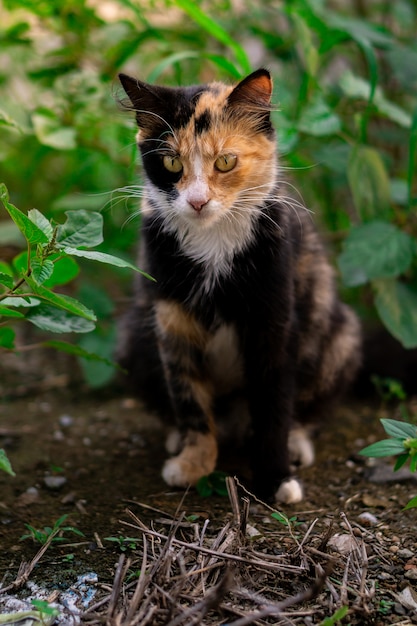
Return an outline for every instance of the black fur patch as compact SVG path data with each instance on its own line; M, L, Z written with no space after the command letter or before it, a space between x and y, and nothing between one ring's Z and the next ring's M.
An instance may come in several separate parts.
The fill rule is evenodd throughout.
M211 116L209 111L205 110L199 117L195 119L195 135L198 136L205 132L209 130L211 125Z

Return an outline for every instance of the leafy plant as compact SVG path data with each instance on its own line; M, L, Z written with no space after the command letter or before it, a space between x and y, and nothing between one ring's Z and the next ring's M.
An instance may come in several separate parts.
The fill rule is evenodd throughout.
M396 471L402 467L409 461L410 463L410 469L413 473L417 471L417 427L412 424L395 420L387 419L380 419L381 423L385 431L391 438L379 441L366 447L360 451L361 455L372 457L398 456L393 470ZM406 505L405 509L417 507L417 496Z
M43 545L49 541L52 543L67 541L66 537L64 537L64 533L70 532L80 537L84 537L84 534L76 528L72 526L65 526L63 525L68 517L66 513L56 521L52 527L45 526L42 530L37 529L29 524L24 524L29 531L29 533L21 536L21 540L31 539L36 543Z
M290 526L298 523L297 521L297 517L293 516L289 518L283 513L276 511L275 511L271 513L271 517L276 520L281 524L285 526L290 527Z
M120 550L120 551L125 552L128 550L135 550L137 546L138 540L137 538L126 537L120 535L116 537L114 536L104 538L106 540L115 543Z
M38 612L39 610L41 622L44 623L44 617L54 618L59 615L59 609L50 605L47 601L35 599L31 599L31 603Z
M0 470L5 472L11 476L15 476L15 472L13 470L10 462L4 450L0 448Z
M321 622L319 626L333 626L339 622L341 620L348 614L348 610L349 610L348 606L343 606L338 609L335 612L332 616L326 618Z
M228 494L226 483L227 474L224 472L218 470L213 472L206 476L201 477L198 481L196 485L196 489L198 493L201 497L209 497L213 495L227 496Z
M80 333L89 332L94 329L96 318L94 312L72 297L52 291L55 286L65 284L78 273L78 267L71 257L79 257L120 267L127 267L139 271L133 264L112 255L90 249L102 243L102 217L100 213L81 210L67 212L67 221L63 224L56 224L53 220L49 220L34 208L26 215L10 203L6 187L0 184L0 198L6 210L27 241L27 251L15 257L11 265L2 262L0 276L0 318L10 318L14 321L25 320L46 331L58 333L73 332ZM14 330L2 323L0 337L0 346L4 349L14 349ZM70 346L63 342L54 342L45 344L82 356L84 350Z
M382 401L386 402L394 400L399 400L401 401L406 400L407 396L403 386L399 380L391 378L382 378L375 375L370 378L375 387Z

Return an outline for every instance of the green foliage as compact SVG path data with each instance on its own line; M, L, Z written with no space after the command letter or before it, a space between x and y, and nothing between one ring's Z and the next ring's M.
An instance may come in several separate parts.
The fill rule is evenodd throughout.
M99 262L139 270L129 262L109 254L83 249L98 245L103 241L102 230L103 222L100 213L79 210L66 213L67 219L63 225L47 219L38 211L33 209L26 215L9 202L8 193L4 184L0 184L0 198L6 210L27 241L27 251L23 259L21 254L9 265L2 263L3 271L0 275L0 324L3 317L18 321L25 320L46 331L58 333L74 332L79 333L89 332L95 328L96 316L94 312L76 299L67 295L54 292L51 287L45 285L65 284L74 277L74 265L62 262L73 256L86 258ZM0 349L14 350L14 330L2 325L0 336ZM69 352L81 357L92 358L91 354L78 347L71 348L64 342L46 342L45 345ZM54 277L56 266L58 275Z
M63 534L70 532L80 537L84 537L84 534L76 528L72 526L65 526L63 525L68 517L66 513L56 521L52 527L45 526L41 531L29 524L24 524L29 531L29 533L24 535L20 538L22 540L31 539L36 543L43 545L48 542L53 543L63 542L69 540Z
M6 455L5 451L2 449L0 449L0 470L5 472L11 476L15 476L15 474L13 470L9 460Z
M196 489L198 493L201 497L209 497L215 495L223 496L227 496L228 494L226 483L227 473L217 470L206 476L201 477L198 481L196 485Z
M371 379L374 386L383 402L394 400L406 400L407 395L400 381L390 378L382 378L378 376L372 376Z
M54 618L59 615L59 609L50 605L47 601L43 600L35 599L31 599L31 603L36 610L41 614L41 620L43 624L45 616L47 617Z
M138 539L136 538L127 537L119 535L118 537L113 536L105 538L105 541L110 541L117 545L118 549L122 552L124 552L137 549Z
M326 618L321 622L319 626L333 626L338 623L348 614L348 610L349 610L348 606L343 606L338 609L335 612L332 616Z
M31 247L45 249L51 236L47 223L61 224L58 243L66 241L65 260L35 255L30 258L33 281L38 290L25 304L34 308L30 321L44 327L52 308L64 311L68 302L45 302L41 290L63 285L70 266L57 267L71 258L73 272L84 269L76 280L77 290L90 283L103 294L110 293L112 298L124 296L131 277L121 275L118 266L104 265L101 273L88 267L88 260L116 263L105 255L131 260L138 224L129 214L137 211L140 192L135 164L134 121L117 110L116 74L122 70L149 81L159 81L169 85L191 84L214 79L235 80L261 65L271 69L275 82L276 123L282 166L291 169L291 181L331 235L348 299L370 320L378 319L407 347L417 347L417 178L417 50L415 41L417 10L413 0L386 3L335 3L322 0L284 0L280 3L246 0L237 7L228 0L144 0L117 0L109 6L77 0L54 3L7 0L1 10L3 63L0 72L0 180L4 180L23 215L14 214L18 228L0 221L0 245L26 245L18 231L25 232ZM96 322L80 315L75 327L80 347L88 351L87 337L107 360L115 334L112 314L103 313ZM79 220L94 215L96 234L100 232L99 218L103 220L104 242L98 243L89 230L87 247L82 243L84 224L79 232L70 225L76 211ZM104 365L90 361L85 367L90 384L104 384L111 373ZM14 307L0 302L2 315L17 320L29 313L14 297ZM12 290L16 268L0 264L1 284ZM0 328L1 344L11 350L15 338L9 329ZM69 311L57 315L56 329L68 324ZM97 326L91 336L85 332L93 322ZM42 217L32 207L42 207Z
M396 420L386 419L380 419L381 423L385 431L391 438L382 440L368 446L360 451L361 455L373 457L398 456L393 470L396 471L405 465L409 461L410 465L410 469L413 473L417 471L417 427L413 424ZM405 509L413 508L417 506L417 496L406 505Z
M272 513L271 512L271 517L276 520L281 524L285 526L289 527L292 525L297 524L297 517L293 515L290 519L283 513L276 511Z

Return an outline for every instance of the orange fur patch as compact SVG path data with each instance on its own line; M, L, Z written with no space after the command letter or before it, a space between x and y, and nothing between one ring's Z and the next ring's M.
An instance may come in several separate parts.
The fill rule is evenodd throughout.
M175 335L190 342L193 345L202 348L206 345L208 338L208 334L198 321L191 315L179 304L172 301L160 300L155 305L156 320L160 329L164 334Z

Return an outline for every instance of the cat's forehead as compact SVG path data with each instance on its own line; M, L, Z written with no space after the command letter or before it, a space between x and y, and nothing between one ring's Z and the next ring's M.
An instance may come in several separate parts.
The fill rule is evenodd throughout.
M193 105L186 123L177 128L170 139L170 143L178 149L187 152L191 151L197 146L196 142L199 143L201 148L203 144L210 153L210 147L215 151L215 146L221 138L220 134L227 120L227 107L228 97L233 89L232 87L221 83L211 83L193 97Z
M194 115L196 126L204 128L204 121L207 125L208 120L222 115L227 105L227 100L233 88L229 86L216 82L214 83L210 83L205 90L200 93L195 105Z

